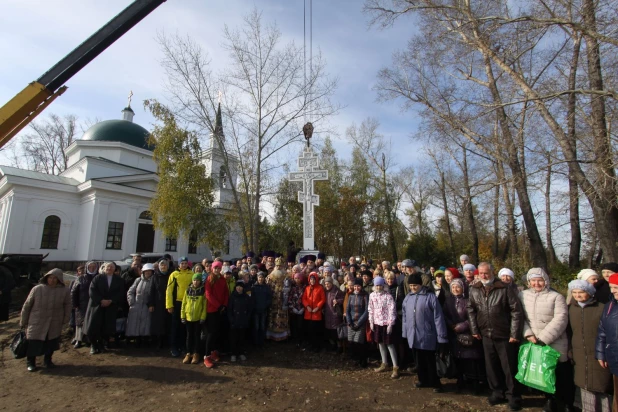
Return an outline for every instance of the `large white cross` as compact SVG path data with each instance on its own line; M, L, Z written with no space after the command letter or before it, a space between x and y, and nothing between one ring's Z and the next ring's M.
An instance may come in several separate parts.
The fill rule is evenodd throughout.
M313 152L312 147L306 147L303 151L302 155L298 158L298 172L289 172L289 181L294 182L303 182L303 187L302 191L298 192L298 201L303 204L303 238L303 249L313 251L315 247L314 228L314 206L319 206L319 196L314 193L314 182L318 180L328 180L328 171L319 169L319 159L317 154Z

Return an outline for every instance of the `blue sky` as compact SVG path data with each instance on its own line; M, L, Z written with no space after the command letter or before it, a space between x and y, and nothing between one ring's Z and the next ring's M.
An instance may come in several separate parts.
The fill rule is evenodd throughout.
M191 35L209 52L214 68L226 66L227 55L221 47L223 26L238 27L242 21L242 16L254 6L263 11L264 20L277 23L285 40L303 44L303 0L267 0L257 1L235 0L168 0L68 82L69 90L49 107L45 113L75 114L82 118L106 120L119 117L129 91L134 91L133 107L136 112L135 121L148 128L152 120L144 111L140 101L149 98L164 99L164 75L159 63L162 55L155 40L158 31ZM401 167L416 161L416 145L409 140L417 125L413 112L402 113L396 103L377 103L373 88L377 72L382 66L390 64L392 51L405 46L413 30L412 22L402 20L395 27L385 30L367 27L368 17L362 13L362 0L313 0L313 48L321 50L327 61L329 73L341 80L334 100L346 107L330 121L339 136L332 136L340 155L350 151L344 136L345 129L353 122L359 123L368 116L378 117L382 125L381 132L392 141L396 163ZM0 30L0 46L4 61L0 66L0 102L5 103L30 82L34 80L129 4L130 0L3 0L0 10L4 18Z

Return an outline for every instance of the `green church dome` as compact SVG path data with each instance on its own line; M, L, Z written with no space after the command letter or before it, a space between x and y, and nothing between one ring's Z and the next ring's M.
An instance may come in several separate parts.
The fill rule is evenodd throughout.
M105 120L94 125L87 130L81 140L98 141L108 141L125 143L142 149L153 150L154 146L148 144L147 140L150 134L145 128L137 124L127 120Z

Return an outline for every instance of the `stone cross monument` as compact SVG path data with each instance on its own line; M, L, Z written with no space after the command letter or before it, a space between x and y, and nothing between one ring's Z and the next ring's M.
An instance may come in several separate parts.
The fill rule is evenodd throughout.
M318 253L315 249L314 218L314 207L319 205L319 196L314 193L314 182L318 180L328 180L328 171L319 168L319 160L318 156L313 150L309 144L309 140L312 134L313 128L306 125L304 129L307 144L298 160L298 172L289 172L289 182L303 182L302 191L298 192L298 201L303 204L303 250L299 253L302 255Z

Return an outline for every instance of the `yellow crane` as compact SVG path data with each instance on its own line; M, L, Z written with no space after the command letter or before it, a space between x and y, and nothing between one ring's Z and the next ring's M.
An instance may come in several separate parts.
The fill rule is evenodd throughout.
M3 146L67 89L66 82L107 48L166 0L136 0L35 81L29 84L6 104L0 108L0 148Z

